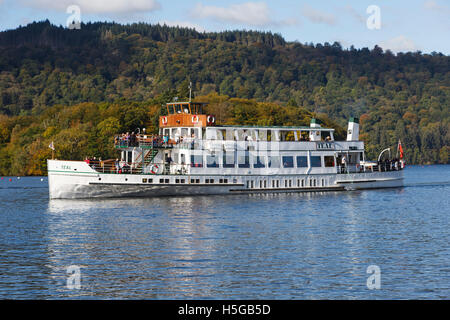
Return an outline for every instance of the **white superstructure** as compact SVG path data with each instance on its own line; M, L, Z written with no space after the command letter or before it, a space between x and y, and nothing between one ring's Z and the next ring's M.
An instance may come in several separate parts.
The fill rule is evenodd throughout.
M358 120L354 118L350 120L347 141L334 141L334 129L324 128L313 118L309 127L263 127L241 126L216 126L214 116L201 114L202 103L168 103L168 115L160 117L160 131L158 135L137 135L116 137L116 147L121 154L120 161L72 161L48 160L50 198L70 198L195 195L200 194L221 194L259 192L292 192L346 190L370 188L398 187L403 185L403 172L399 161L394 161L365 165L364 142L358 141L359 129Z

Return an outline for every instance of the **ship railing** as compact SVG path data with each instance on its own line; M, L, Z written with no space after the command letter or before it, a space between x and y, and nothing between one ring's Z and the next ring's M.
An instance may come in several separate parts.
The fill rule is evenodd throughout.
M142 162L127 163L122 161L107 160L103 161L99 160L90 160L88 164L91 168L100 173L111 174L174 174L183 175L188 174L189 170L189 165L184 163L179 164L174 162L169 163L159 162L155 162L148 165L142 166Z
M168 138L167 136L159 135L140 135L133 137L135 138L130 137L126 137L119 135L114 137L114 142L115 148L128 148L133 147L148 148L146 149L153 148L171 148L175 145L179 143L179 142Z
M346 165L338 165L337 168L337 172L338 174L361 173L384 172L394 171L398 171L403 170L403 169L400 164L400 163L395 164L395 162L392 162L386 163L383 162L381 163L370 165L358 165L354 164Z
M143 171L141 167L142 163L133 163L117 162L113 160L107 160L103 161L99 160L90 160L88 163L91 168L100 173L117 174L125 173L134 174L141 174Z

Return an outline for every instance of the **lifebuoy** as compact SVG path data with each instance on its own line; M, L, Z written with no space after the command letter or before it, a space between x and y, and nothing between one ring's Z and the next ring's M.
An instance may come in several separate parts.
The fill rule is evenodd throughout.
M198 116L197 115L193 115L192 118L192 122L194 123L198 123Z
M210 114L207 118L207 120L208 124L212 124L215 123L215 117L211 115Z
M162 119L162 124L165 124L163 125L167 124L168 120L166 116L163 116Z
M150 173L152 174L156 174L159 168L158 165L152 165L150 168Z

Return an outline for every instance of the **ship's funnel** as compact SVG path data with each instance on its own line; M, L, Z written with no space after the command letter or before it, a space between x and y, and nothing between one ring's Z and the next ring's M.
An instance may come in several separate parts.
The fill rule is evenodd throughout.
M310 133L310 141L321 141L321 131L317 131L311 130ZM318 123L320 122L316 119L312 118L310 123L310 127L313 128L319 128L322 126Z
M347 141L358 141L359 139L359 119L357 118L351 117L349 121L347 135Z

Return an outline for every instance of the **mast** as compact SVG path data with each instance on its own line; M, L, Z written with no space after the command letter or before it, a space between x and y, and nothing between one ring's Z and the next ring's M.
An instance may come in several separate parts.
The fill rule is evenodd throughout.
M191 102L192 90L192 82L190 82L189 87L189 102Z

